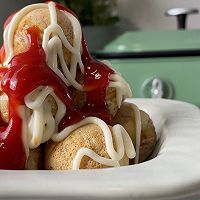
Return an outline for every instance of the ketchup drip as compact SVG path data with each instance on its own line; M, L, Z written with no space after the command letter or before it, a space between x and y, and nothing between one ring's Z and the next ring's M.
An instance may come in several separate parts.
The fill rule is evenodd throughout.
M87 91L86 94L87 102L85 106L85 110L93 116L103 119L107 124L111 124L111 117L109 112L107 108L106 99L106 88L108 87L109 81L109 76L113 71L106 66L105 64L98 62L93 59L88 59L88 61L85 65L86 71L85 69L85 73L84 84L83 84Z
M112 124L112 119L107 107L106 100L106 88L108 87L109 81L109 76L114 73L114 71L104 64L92 58L88 50L85 40L83 32L82 33L82 61L85 67L84 82L83 86L85 87L86 93L86 102L85 106L81 109L81 113L85 113L84 115L85 117L90 116L92 116L100 118L106 122L108 124ZM76 17L77 18L76 14L68 8L65 7L58 3L55 3L57 9L65 11L70 13ZM66 124L70 125L64 118L61 124L60 128L63 129L64 127L62 124Z
M82 47L83 51L82 58L85 69L83 87L84 85L86 96L86 104L81 108L75 108L75 100L73 97L70 87L67 87L57 74L53 72L46 62L46 56L44 50L38 42L39 32L36 27L31 27L26 31L30 41L30 46L27 52L22 53L14 57L11 61L9 69L5 68L0 69L2 91L8 95L9 101L9 121L6 128L4 123L0 123L0 169L25 169L26 157L22 137L22 120L19 113L19 107L25 105L24 97L38 87L41 86L49 86L53 88L54 92L65 105L67 109L66 113L59 125L59 132L68 126L78 122L88 116L93 116L103 119L107 124L111 124L111 117L107 107L105 98L106 96L106 88L108 87L110 74L115 73L111 69L104 64L93 59L90 55L87 49L84 38L82 40ZM71 11L61 6L60 4L56 4L57 8L61 10L65 10L73 14Z

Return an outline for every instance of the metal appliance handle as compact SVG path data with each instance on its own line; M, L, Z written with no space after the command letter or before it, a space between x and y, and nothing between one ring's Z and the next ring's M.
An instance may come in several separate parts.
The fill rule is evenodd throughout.
M168 9L170 10L166 11L165 15L168 16L176 16L177 18L177 25L178 29L184 29L186 28L186 24L187 16L190 14L198 14L199 12L199 10L195 8L171 8L173 9Z

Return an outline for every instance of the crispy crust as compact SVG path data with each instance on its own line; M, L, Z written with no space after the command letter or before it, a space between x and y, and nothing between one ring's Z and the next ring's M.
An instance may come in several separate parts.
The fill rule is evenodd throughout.
M139 161L142 162L146 160L150 155L155 147L156 141L156 135L155 128L152 121L148 115L148 114L141 110L140 109L141 119L141 125L142 123L141 131L141 135L140 154ZM135 131L136 133L135 121L135 117L134 112L130 104L122 104L121 108L118 111L114 119L114 124L120 124L126 129L130 136L133 142L133 143L135 147L136 142L136 138Z
M23 17L18 26L15 32L14 37L14 55L27 51L29 47L29 42L27 36L26 30L30 27L34 26L39 28L40 32L39 42L41 45L44 31L50 24L50 14L48 9L43 8L41 9L36 9L30 12L25 16ZM61 26L66 37L70 43L71 45L73 42L73 30L72 25L69 19L65 16L64 12L61 11L57 9L57 16L58 24ZM70 62L71 57L71 53L64 47L63 46L64 52L64 57L67 64L71 63Z
M101 129L100 127L94 124L88 124L77 129L70 134L67 138L62 141L57 143L50 141L48 143L46 148L45 159L45 169L52 170L63 170L72 169L72 162L78 150L83 147L89 148L91 149L99 155L106 158L110 158L106 150L105 144L105 140ZM89 169L102 168L109 167L96 162L90 158L86 156L84 156L81 162L80 169ZM128 165L129 163L128 159L129 158L125 157L124 158L121 162L122 165Z

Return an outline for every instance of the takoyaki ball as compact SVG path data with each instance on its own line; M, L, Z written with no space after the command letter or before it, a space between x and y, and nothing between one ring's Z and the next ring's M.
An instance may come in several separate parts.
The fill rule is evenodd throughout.
M156 140L156 134L154 125L148 114L141 110L140 109L141 121L141 138L139 156L139 162L142 162L146 160L150 155L154 149L155 148ZM136 145L136 131L135 114L133 109L131 106L131 104L125 103L127 104L122 104L121 108L118 111L114 119L114 124L121 124L126 130L129 134L133 142L134 146Z
M65 170L72 169L73 161L79 149L84 148L82 147L88 148L92 150L97 154L105 158L109 158L109 156L106 150L105 143L105 139L102 131L100 127L95 124L88 124L74 130L67 138L60 142L57 142L49 141L46 148L45 159L45 169L52 170ZM109 167L102 164L98 163L87 156L84 156L81 161L80 165L80 169L89 169L104 168ZM124 156L124 157L120 162L121 165L129 165L129 160L127 156ZM115 143L114 141L114 145L115 147Z
M39 8L41 9L36 9L30 12L22 18L15 32L14 37L14 55L27 51L30 45L29 42L27 35L27 29L30 27L37 27L39 30L39 43L42 44L42 40L44 31L51 23L50 13L48 8ZM67 16L64 13L57 9L57 17L58 25L60 25L67 39L70 43L72 46L74 37L73 34L73 28L71 22ZM71 57L71 53L64 47L63 46L64 57L67 64L71 63L70 62Z

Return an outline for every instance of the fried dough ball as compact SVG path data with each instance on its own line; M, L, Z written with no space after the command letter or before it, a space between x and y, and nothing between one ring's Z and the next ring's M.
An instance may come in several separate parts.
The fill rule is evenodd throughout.
M105 143L105 141L103 133L100 127L95 124L89 124L78 128L71 133L67 138L60 142L54 143L56 142L50 141L49 141L46 148L45 159L45 169L52 170L63 170L72 169L72 164L74 157L75 157L78 150L83 147L89 148L99 155L106 158L110 158L106 150ZM102 168L109 167L98 163L87 156L84 156L81 161L80 168L81 169L89 169ZM121 165L127 165L129 164L129 160L127 156L124 156L124 157L120 162ZM114 141L114 145L115 147L115 143Z
M141 137L139 162L143 162L144 161L149 157L153 150L155 146L156 142L156 135L155 128L152 121L148 115L148 114L141 110L140 109L141 121ZM114 119L114 124L121 124L126 130L129 134L133 142L133 143L135 147L136 141L136 136L135 134L136 130L135 115L133 110L131 106L131 104L125 103L127 104L122 104L121 108L118 111Z
M22 18L15 32L14 37L14 55L27 51L29 46L29 42L27 36L26 30L30 27L34 26L39 28L40 32L39 39L40 44L42 43L42 39L44 31L51 23L50 15L49 10L48 8L42 8L40 9L36 9L30 12ZM62 28L65 35L68 41L69 41L72 46L73 42L73 28L71 23L67 16L64 13L57 9L57 19L58 23ZM71 63L70 62L71 57L71 53L63 46L64 53L64 57L67 64Z

